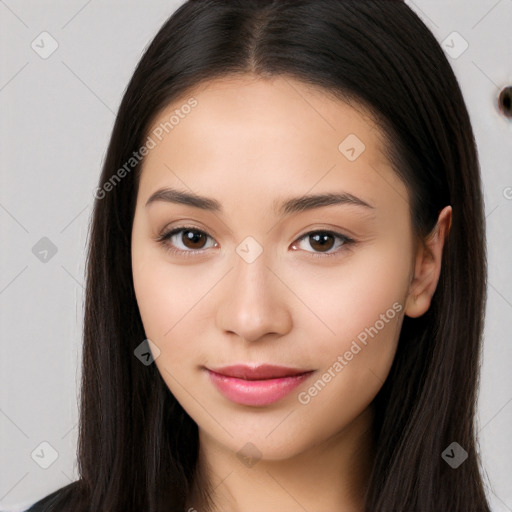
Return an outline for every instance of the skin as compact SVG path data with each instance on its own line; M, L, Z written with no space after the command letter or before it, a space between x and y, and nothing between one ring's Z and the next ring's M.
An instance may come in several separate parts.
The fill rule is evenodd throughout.
M421 243L414 235L410 220L408 191L383 155L384 135L361 107L328 97L325 92L287 77L264 79L248 75L209 81L166 108L154 121L152 129L163 122L193 94L199 104L146 155L139 185L132 235L132 261L135 292L146 335L161 351L154 362L168 387L199 427L201 463L208 466L214 494L214 511L363 511L363 495L373 456L370 434L373 412L370 404L387 376L394 357L403 316L419 317L428 309L439 278L443 244L451 223L451 207L443 209L432 236ZM245 406L228 401L210 382L202 366L216 367L240 363L265 363L316 370L315 375L278 402L265 406ZM358 335L375 324L395 304L401 308L355 356L307 404L299 403L298 394L306 391L348 350ZM372 205L373 209L347 204L326 206L280 217L273 210L274 202L311 193L347 192ZM157 201L145 206L152 193L166 186L211 197L222 203L223 213L212 213L188 205ZM169 252L157 236L183 224L205 232L209 237L193 245L180 233L166 246L201 253L187 257ZM352 162L337 147L351 133L365 144L365 150ZM304 234L328 230L354 238L355 243L339 247L342 241L332 237L324 247ZM253 237L263 250L251 264L235 251L247 236ZM247 465L237 455L249 442L258 449L255 465ZM199 512L204 506L194 491L188 504Z

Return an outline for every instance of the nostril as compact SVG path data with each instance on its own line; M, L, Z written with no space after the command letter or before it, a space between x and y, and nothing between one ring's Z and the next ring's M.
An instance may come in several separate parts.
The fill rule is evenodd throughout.
M512 118L512 86L508 86L503 88L500 93L498 97L498 107L500 111L504 116L508 118Z

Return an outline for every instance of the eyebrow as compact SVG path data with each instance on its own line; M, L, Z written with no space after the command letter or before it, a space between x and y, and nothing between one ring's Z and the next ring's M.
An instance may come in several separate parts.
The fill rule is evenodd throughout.
M287 199L280 203L275 200L273 204L274 210L281 217L295 213L322 207L334 205L353 205L362 207L373 210L375 207L363 200L349 193L341 192L343 193L330 193L307 195L299 197ZM150 204L159 201L171 203L182 204L217 213L222 213L223 209L221 203L215 199L188 192L166 187L158 190L150 196L145 205L147 208Z

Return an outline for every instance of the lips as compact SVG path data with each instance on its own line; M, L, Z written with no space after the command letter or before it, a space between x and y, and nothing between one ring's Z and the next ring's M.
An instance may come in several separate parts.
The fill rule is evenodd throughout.
M224 376L247 380L261 380L288 377L298 375L305 373L312 370L291 368L287 367L263 364L255 367L244 365L236 365L217 368L209 368L209 370Z
M279 401L315 372L311 370L269 365L261 365L256 367L244 365L229 366L211 369L205 368L212 383L223 396L234 403L252 406L263 406Z

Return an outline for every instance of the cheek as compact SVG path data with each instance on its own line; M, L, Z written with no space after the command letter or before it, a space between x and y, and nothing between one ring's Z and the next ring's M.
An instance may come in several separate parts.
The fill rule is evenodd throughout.
M409 283L410 257L408 246L391 240L352 253L340 267L325 268L317 272L314 280L308 280L296 285L295 291L317 315L305 315L298 319L298 331L308 332L309 345L308 350L310 360L322 364L323 368L329 368L342 356L345 376L351 375L350 380L353 385L362 384L372 372L383 382L393 361L403 316L404 302Z
M195 389L196 383L190 380L191 365L197 360L198 349L197 344L201 338L193 333L202 330L193 319L199 310L198 305L205 284L200 282L191 274L189 269L174 268L161 258L153 256L145 258L134 258L133 265L134 286L139 310L146 335L158 348L160 352L154 363L167 386L179 402L185 406L190 402L189 392Z
M329 437L351 422L367 408L380 390L388 374L394 359L403 316L403 303L408 283L409 267L409 255L404 247L390 243L387 247L383 245L378 250L372 249L360 254L344 271L340 266L335 279L332 275L324 277L323 295L309 293L310 304L322 314L322 320L332 328L334 334L324 330L325 334L315 339L314 348L308 347L311 359L318 369L316 378L296 395L303 420L302 427L305 431L314 433L313 437ZM310 321L309 326L302 326L312 334L314 321ZM320 289L318 279L315 284Z
M194 314L193 310L207 290L207 283L198 281L189 270L174 269L167 263L154 259L151 264L143 265L137 265L137 261L133 263L134 286L138 305L144 327L148 337L168 343L179 326L181 320L186 316Z
M209 307L209 293L222 276L222 270L213 269L207 265L177 265L170 262L166 256L165 249L160 247L153 247L147 243L138 245L135 243L132 252L132 268L135 294L146 336L159 347L162 357L158 358L157 365L165 360L167 365L183 368L182 361L197 359L198 344L203 343L207 325L211 328L213 308Z
M173 324L173 313L176 309L176 305L174 298L176 293L171 293L171 289L162 268L158 265L148 259L140 258L133 258L132 263L134 286L138 307L145 330L146 334L150 339L154 338L155 342L163 337Z

